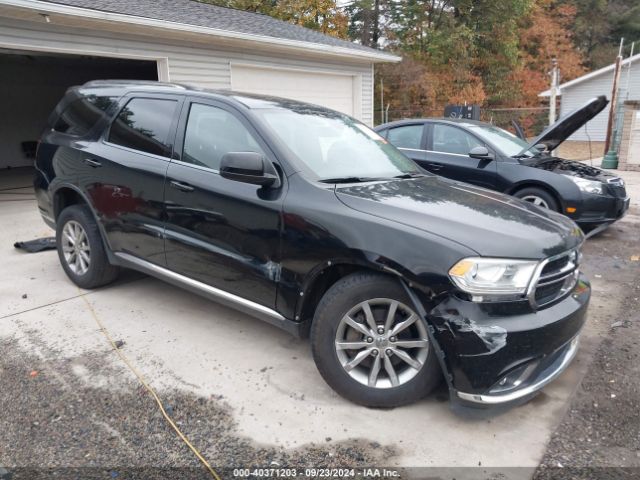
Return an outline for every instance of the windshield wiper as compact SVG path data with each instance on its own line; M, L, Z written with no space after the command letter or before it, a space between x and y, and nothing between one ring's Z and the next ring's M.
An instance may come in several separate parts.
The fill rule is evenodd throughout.
M413 172L415 173L407 173L395 176L392 178L399 179L403 179L418 178L427 176L421 173Z
M331 178L319 180L320 182L325 183L336 183L334 184L343 183L360 183L372 181L383 180L385 178L365 177L348 176L346 177L341 177Z

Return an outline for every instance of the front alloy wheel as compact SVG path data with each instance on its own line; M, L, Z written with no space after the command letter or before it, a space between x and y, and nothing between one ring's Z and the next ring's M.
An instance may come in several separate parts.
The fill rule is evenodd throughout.
M357 272L340 279L325 293L316 309L311 330L311 342L313 355L317 368L324 379L337 393L358 404L373 407L394 407L415 402L431 392L442 378L439 362L429 336L427 323L415 311L412 303L398 278L371 272Z
M390 388L405 384L417 375L423 367L429 352L429 343L426 328L415 312L399 301L386 298L378 298L359 303L343 316L336 331L335 346L337 356L344 370L357 382L375 388Z

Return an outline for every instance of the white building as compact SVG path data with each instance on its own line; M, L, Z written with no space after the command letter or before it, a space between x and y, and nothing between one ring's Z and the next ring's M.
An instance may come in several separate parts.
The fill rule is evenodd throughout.
M580 77L560 85L560 116L565 115L585 104L590 99L600 95L605 95L611 100L615 63L601 69L591 72ZM622 64L622 70L619 85L622 87L620 101L629 100L640 100L640 53L624 60ZM609 105L602 112L571 136L568 140L581 141L605 141L609 112ZM549 97L550 91L548 90L539 94L540 97Z
M23 151L23 142L37 141L50 113L67 88L94 79L120 78L169 81L216 89L228 89L286 97L318 104L350 114L369 124L373 124L373 68L375 63L400 61L398 57L335 38L262 15L219 7L190 0L0 0L0 152L0 168L32 165L32 161Z

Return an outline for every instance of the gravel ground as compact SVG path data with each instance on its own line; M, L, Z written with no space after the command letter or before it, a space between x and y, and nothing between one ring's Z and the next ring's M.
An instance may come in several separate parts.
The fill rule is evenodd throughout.
M0 409L5 420L0 435L0 450L3 465L10 473L14 464L22 467L13 472L12 480L57 477L64 478L211 478L196 458L165 421L153 399L126 368L111 367L112 352L107 347L101 352L65 359L40 344L38 356L28 353L14 340L0 341L0 383L12 385L12 389L0 388ZM231 478L233 466L275 467L279 466L352 467L384 463L395 454L392 449L366 441L331 443L331 438L323 439L326 443L289 451L256 445L251 440L237 436L232 418L222 397L203 398L178 392L162 392L165 409L212 466L225 465L220 472L224 478Z
M588 243L585 250L598 266L602 281L617 283L615 295L622 298L616 309L612 309L608 324L604 326L603 339L563 421L552 437L545 455L534 476L534 480L561 479L640 479L640 247L638 243L640 224L626 223L612 227L620 232L620 238L615 242L616 249L608 248L603 238L595 238Z

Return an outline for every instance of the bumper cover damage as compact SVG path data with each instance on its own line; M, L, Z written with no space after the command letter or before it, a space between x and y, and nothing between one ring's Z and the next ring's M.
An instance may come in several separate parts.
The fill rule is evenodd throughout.
M549 306L534 312L526 302L495 304L473 303L451 295L426 314L436 348L440 351L441 363L447 377L453 400L463 404L488 405L504 404L531 396L557 377L570 363L577 351L579 333L584 324L591 291L588 281L581 275L571 293Z

